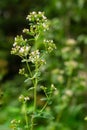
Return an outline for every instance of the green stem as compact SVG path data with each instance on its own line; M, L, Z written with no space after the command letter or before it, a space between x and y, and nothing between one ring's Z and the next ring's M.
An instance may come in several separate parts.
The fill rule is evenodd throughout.
M35 118L31 117L31 129L29 130L33 130L34 128L34 119Z
M26 106L26 102L24 102L25 114L25 118L26 126L27 130L29 128L28 119Z
M26 64L31 77L32 77L32 73L30 69L30 67L27 61L26 60Z
M36 112L37 102L36 103L37 97L37 86L38 80L36 76L34 83L34 107L33 114ZM34 118L32 114L31 123L31 130L35 129L34 128ZM36 68L36 73L38 71L38 67L36 66L35 70Z
M37 91L36 92L37 86L37 78L35 79L34 88L34 106L33 115L36 111L36 103ZM34 128L34 118L32 114L31 123L31 130L35 129Z
M42 109L41 108L40 113L45 109L48 103L49 102L46 102Z
M32 73L29 65L27 61L26 60L26 64L31 77L32 77ZM32 80L33 84L34 86L34 80Z
M37 90L37 79L35 79L34 92L34 113L36 110L36 102L37 92L36 88Z

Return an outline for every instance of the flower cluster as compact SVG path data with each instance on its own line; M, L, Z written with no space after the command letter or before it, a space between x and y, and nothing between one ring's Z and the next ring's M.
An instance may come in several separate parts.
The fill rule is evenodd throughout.
M19 69L19 74L22 75L24 75L27 79L28 75L25 70L25 68L21 68L23 69Z
M16 38L15 36L15 40L13 46L20 45L18 46L22 46L26 45L27 39L24 39L22 35L18 36L18 34Z
M25 73L25 68L21 68L23 69L19 69L19 74L24 75Z
M46 20L47 22L47 19L45 15L44 17L44 12L40 12L40 11L37 13L33 11L34 12L32 12L28 15L26 19L27 19L31 22L34 22L41 23L39 22L44 23Z
M65 91L65 95L69 96L70 98L73 94L73 91L70 89L66 89Z
M78 63L76 61L72 60L71 61L67 61L64 63L67 68L71 67L72 68L74 69L78 67Z
M23 33L29 34L29 29L24 28L23 31Z
M44 38L44 43L45 47L48 52L52 52L55 48L56 50L56 46L53 42L53 40L45 40Z
M41 65L46 63L46 61L40 57L40 53L39 50L34 50L36 51L32 51L30 54L29 59L32 63L36 64Z
M30 48L30 46L22 46L24 47L18 46L14 46L16 47L12 48L11 54L19 55L20 57L25 56L27 56L29 52Z
M24 95L20 95L19 97L19 101L23 103L24 102L29 101L31 99L27 96L25 97Z
M74 70L78 68L78 62L74 60L69 60L71 61L65 61L64 63L65 67L65 71L66 71L68 75L71 75L73 71Z
M71 46L78 44L77 43L75 39L69 38L71 39L67 39L65 44Z
M52 72L52 79L54 83L55 81L61 84L65 83L64 82L64 70L59 69L56 69L52 70L51 74Z
M73 95L73 90L71 89L64 89L64 91L61 97L61 101L63 101L61 103L65 104L64 108L65 107L66 107L67 102L68 104Z
M19 126L21 121L19 120L13 119L11 122L11 128L14 130L16 130Z
M23 36L22 35L20 36L15 37L15 39L11 53L12 54L19 55L20 57L27 56L30 50L30 47L27 43L27 39L23 39Z
M23 32L24 32L31 35L36 35L36 34L41 32L42 30L45 31L49 29L49 27L46 16L44 16L44 12L40 12L36 13L37 12L32 12L26 17L27 21L28 19L30 23L30 30L26 29L23 30Z
M33 50L32 46L30 46L29 40L30 40L32 44L32 40L30 39L25 39L24 40L23 35L18 36L17 34L17 38L16 36L14 42L13 47L11 53L12 54L14 54L20 56L22 58L22 62L30 62L36 65L37 64L38 64L38 68L39 67L47 62L43 59L45 58L42 58L42 55L39 50L40 49ZM32 35L34 34L34 37L33 39L34 41L38 38L36 37L40 37L39 35L40 31L43 32L44 32L45 28L46 30L48 29L47 18L45 17L43 12L37 12L39 13L34 12L30 13L27 17L28 21L29 19L30 24L30 28L28 29L24 29L23 32L24 33ZM54 43L53 44L53 40L45 40L43 41L42 39L42 42L44 45L47 53L48 51L49 53L53 51L55 48L56 50L56 47ZM19 73L23 75L25 75L25 73L23 69L18 71L20 72Z

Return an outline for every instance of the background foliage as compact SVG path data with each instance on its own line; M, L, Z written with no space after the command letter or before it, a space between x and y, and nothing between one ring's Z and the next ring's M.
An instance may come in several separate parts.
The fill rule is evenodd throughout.
M34 11L44 11L46 16L50 19L50 30L46 36L53 39L58 49L48 58L48 64L44 70L43 81L44 79L43 85L49 86L52 81L58 90L54 96L52 104L47 109L55 119L46 121L42 119L42 122L38 121L38 125L37 130L41 130L45 129L50 130L58 130L56 129L65 130L71 130L75 129L80 130L86 130L86 123L83 118L86 116L87 104L86 100L87 96L86 87L86 81L87 71L86 73L87 57L87 19L86 15L87 11L87 0L49 0L51 1L46 0L40 1L42 0L32 0L34 1L28 0L2 0L0 3L0 130L10 130L10 121L14 118L19 118L20 112L18 98L20 94L25 92L27 88L27 85L23 83L24 77L18 75L18 70L20 65L20 58L10 55L10 51L12 46L14 37L18 34L21 34L21 30L26 27L28 23L25 18L29 12ZM38 104L42 105L41 104L38 100ZM42 92L38 95L41 96Z

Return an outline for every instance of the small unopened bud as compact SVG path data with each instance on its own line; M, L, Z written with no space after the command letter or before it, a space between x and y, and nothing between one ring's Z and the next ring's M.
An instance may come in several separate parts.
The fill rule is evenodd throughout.
M57 88L53 85L55 84L51 84L51 89L53 90L57 90Z
M24 95L20 95L19 97L19 101L22 102L24 102Z

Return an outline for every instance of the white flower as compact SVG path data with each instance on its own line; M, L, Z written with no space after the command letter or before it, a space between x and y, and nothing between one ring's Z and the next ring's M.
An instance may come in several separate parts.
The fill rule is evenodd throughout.
M66 65L64 66L76 68L78 65L78 63L76 61L72 60L70 61L66 61L64 64Z
M23 33L28 33L29 31L29 29L23 29Z
M21 47L19 51L19 53L24 53L24 47Z
M66 95L70 97L74 94L73 93L72 90L69 89L68 88L65 92Z
M71 39L67 39L66 44L67 45L76 45L76 43L77 43L75 39L69 38Z
M42 16L45 21L47 18L47 16L46 18L43 14Z
M30 98L28 97L24 97L25 102L26 101L30 100Z
M14 42L13 46L14 48L17 44L17 42Z
M64 81L64 79L62 75L59 75L57 78L57 79L59 83L63 83Z
M43 27L46 28L46 24L44 23L43 22Z
M32 14L36 14L35 10L34 12L33 10Z
M43 13L39 11L38 14L42 14Z
M30 57L29 58L32 63L34 63L38 61L40 56L40 54L39 50L35 50L37 51L34 51L30 53Z

